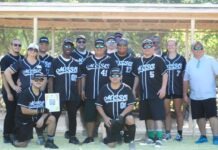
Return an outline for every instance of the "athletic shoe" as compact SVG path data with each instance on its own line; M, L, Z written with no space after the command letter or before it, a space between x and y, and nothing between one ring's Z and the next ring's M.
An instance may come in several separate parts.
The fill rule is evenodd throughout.
M85 144L91 143L95 141L94 140L92 137L88 137L82 142Z
M129 150L136 150L135 146L135 142L133 141L132 140L129 144Z
M213 136L213 143L214 145L218 145L218 136Z
M3 138L4 143L11 143L12 141L9 135L4 135Z
M70 138L70 134L69 131L66 131L64 135L65 138L68 139Z
M76 144L80 144L79 140L74 136L72 136L71 138L70 136L69 143Z
M38 138L36 142L38 145L44 145L45 143L45 138L42 136L38 137Z
M155 144L154 140L153 140L149 138L148 139L141 143L139 144L142 145L154 145Z
M170 140L172 137L170 133L166 133L164 137L165 140Z
M201 135L197 141L195 141L196 144L207 143L208 141L207 137Z
M47 140L44 146L45 146L45 148L58 149L58 145L57 147L54 143L53 140Z
M176 141L182 141L183 139L183 137L179 134L177 134L175 138Z
M156 140L155 145L155 147L161 147L162 145L162 141L160 140Z

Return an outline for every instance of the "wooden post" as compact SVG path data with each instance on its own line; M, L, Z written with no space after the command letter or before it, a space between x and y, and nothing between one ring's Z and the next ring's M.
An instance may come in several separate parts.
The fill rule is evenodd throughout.
M195 38L195 19L191 19L191 43L194 42Z
M55 54L55 30L56 29L52 28L51 33L52 37L51 42L51 55L54 56Z
M37 43L37 40L38 36L37 38L38 26L38 19L39 18L35 17L33 19L33 42L36 43Z
M185 32L185 57L188 62L190 52L189 43L189 35L188 28Z

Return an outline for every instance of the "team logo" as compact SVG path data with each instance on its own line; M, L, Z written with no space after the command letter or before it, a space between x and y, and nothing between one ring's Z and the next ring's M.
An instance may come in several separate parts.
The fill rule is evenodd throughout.
M105 104L106 103L121 102L126 102L128 99L128 95L126 94L122 95L109 95L104 97Z
M78 67L61 67L57 69L56 72L58 75L62 75L67 73L68 74L74 74L78 73Z
M104 63L100 64L90 64L86 66L87 71L88 70L99 69L109 69L110 65L111 64L107 64Z
M138 72L140 75L140 73L152 70L155 70L155 64L143 64L145 65L140 65L138 68Z
M44 106L44 101L33 101L31 102L30 102L28 107L31 109L43 108Z

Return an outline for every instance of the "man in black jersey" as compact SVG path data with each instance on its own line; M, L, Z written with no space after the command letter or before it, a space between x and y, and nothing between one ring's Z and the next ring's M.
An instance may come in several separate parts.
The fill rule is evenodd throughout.
M112 67L116 66L115 62L105 53L106 49L105 48L105 43L103 39L97 39L95 42L95 55L91 56L86 59L82 65L82 73L84 76L82 80L82 88L81 97L85 102L85 119L84 117L86 124L88 137L85 139L83 143L89 143L94 141L93 134L95 127L98 122L97 117L97 111L95 105L99 92L100 88L109 81L109 72Z
M143 51L143 55L141 58L137 58L134 63L133 68L133 74L135 75L135 79L134 83L133 92L136 93L136 90L139 83L140 87L140 92L141 98L140 102L139 115L141 120L145 120L145 122L147 126L148 139L147 144L152 144L155 142L156 146L158 146L162 145L162 142L161 142L163 134L162 130L163 126L163 122L161 121L165 119L164 103L163 98L164 98L166 93L167 79L168 78L166 65L161 57L154 55L155 51L154 50L154 45L151 39L145 39L142 44Z
M22 47L20 40L16 39L13 39L10 46L9 52L1 59L1 63L0 63L3 86L2 89L3 99L5 103L6 107L6 113L4 121L3 133L4 143L9 143L11 142L11 138L10 138L14 133L14 120L17 101L17 98L16 93L9 85L5 78L4 71L12 64L23 58L23 57L24 56L20 55L21 45ZM18 74L17 73L13 75L13 81L16 82L17 82L18 78Z
M132 73L132 69L134 60L133 56L129 53L128 52L128 40L123 38L121 38L118 43L118 51L110 55L113 60L115 60L115 61L117 65L121 70L122 74L122 82L128 85L132 88L133 86L134 81L134 77Z
M48 137L46 142L44 146L47 148L57 149L58 147L54 144L53 140L55 132L56 122L56 121L55 117L50 114L48 109L45 108L45 96L44 92L40 90L43 84L44 77L47 76L42 73L35 73L32 77L31 82L31 86L27 88L20 94L19 99L17 106L16 113L16 120L15 118L16 126L16 130L15 128L16 135L16 139L12 144L17 147L26 147L33 136L33 127L35 127L39 130L43 131L46 126L48 129Z
M63 53L58 57L53 60L49 75L50 76L48 86L49 84L49 88L50 92L59 93L60 95L60 105L61 111L53 113L56 118L57 122L59 118L62 110L64 105L65 105L67 110L69 123L69 132L70 136L69 143L75 144L79 144L80 143L76 136L76 124L77 126L76 118L77 110L79 102L78 95L78 84L77 83L81 75L79 64L71 57L72 49L74 49L74 47L73 43L71 39L65 39L62 46L63 50Z
M110 83L106 84L101 88L97 102L95 103L98 111L102 118L103 118L105 126L107 132L107 136L104 140L104 143L108 145L110 147L114 147L116 143L119 139L120 131L124 129L125 126L124 135L124 142L126 143L130 143L130 149L135 149L134 143L135 131L136 128L134 118L131 114L135 101L131 88L127 85L122 83L121 80L122 80L122 76L121 69L117 67L111 69L110 74Z

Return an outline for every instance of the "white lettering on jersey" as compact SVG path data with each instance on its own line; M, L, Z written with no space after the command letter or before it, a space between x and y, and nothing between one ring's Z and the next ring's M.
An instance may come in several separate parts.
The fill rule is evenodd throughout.
M182 69L182 63L175 63L173 64L168 64L167 66L168 70L178 70Z
M138 68L138 74L140 74L140 73L152 70L155 70L155 64L143 64L145 65L140 65Z
M103 64L90 64L86 66L87 70L100 69L109 69L110 65L111 64L107 64L101 63Z
M117 65L120 66L126 66L131 67L133 63L134 62L126 61L120 61L116 60Z
M56 71L57 74L60 75L68 73L78 73L78 67L59 67L61 68L57 68Z
M37 65L35 68L31 69L24 69L22 72L24 76L31 76L35 74L36 73L41 72L42 68L42 66L41 65Z
M124 95L109 95L104 97L105 104L106 103L119 102L126 102L128 99L128 95L126 94Z
M43 108L44 106L44 101L33 101L31 102L30 102L28 107L31 109Z

